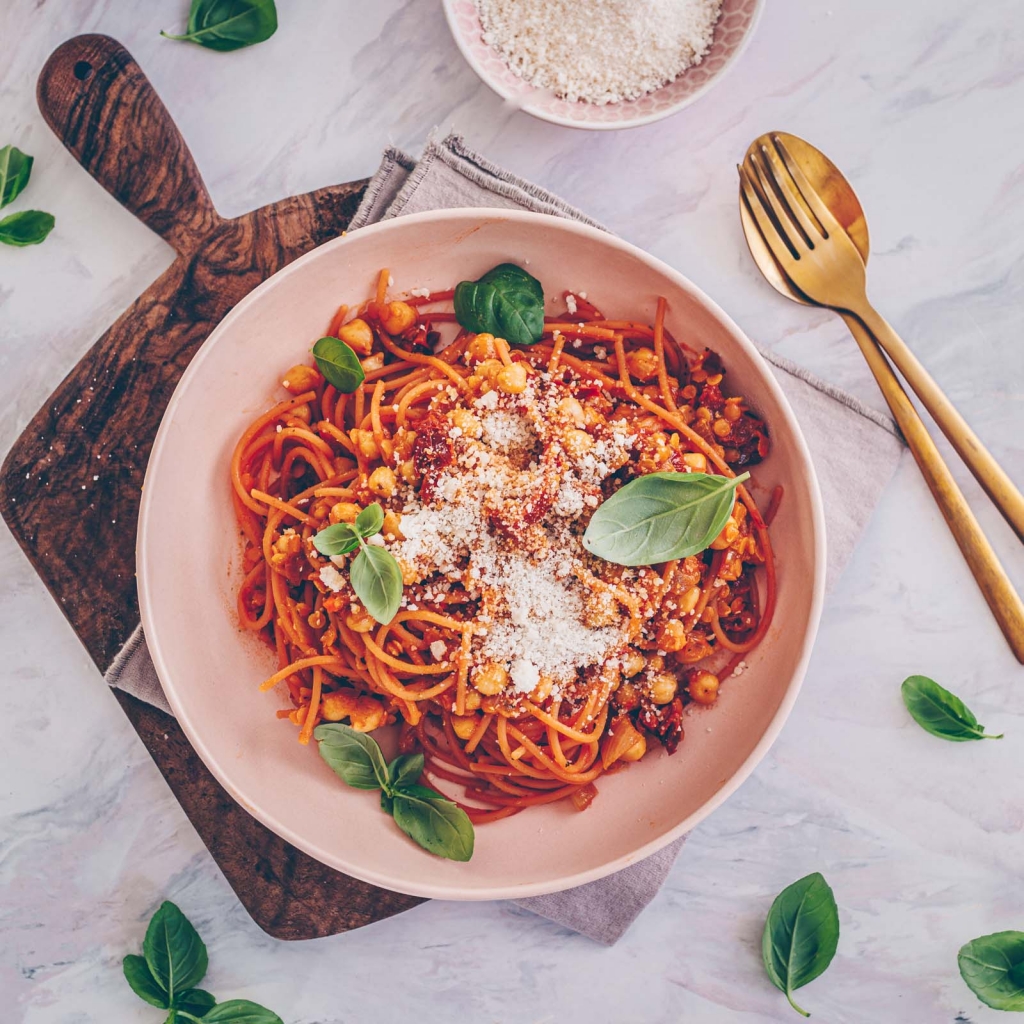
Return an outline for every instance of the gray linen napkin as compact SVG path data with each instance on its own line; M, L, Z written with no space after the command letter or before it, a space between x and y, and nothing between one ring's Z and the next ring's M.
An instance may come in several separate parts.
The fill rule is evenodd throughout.
M796 414L809 445L821 487L828 533L827 589L831 589L848 560L880 496L896 468L903 447L893 424L885 417L777 355L763 351ZM419 162L394 148L388 149L348 230L412 212L457 207L494 207L531 210L571 218L602 227L553 194L512 175L466 148L460 136L452 135L441 141L430 140ZM683 844L683 837L643 861L603 879L564 892L518 900L514 903L604 944L614 944L657 893ZM106 682L170 713L139 625L105 674Z

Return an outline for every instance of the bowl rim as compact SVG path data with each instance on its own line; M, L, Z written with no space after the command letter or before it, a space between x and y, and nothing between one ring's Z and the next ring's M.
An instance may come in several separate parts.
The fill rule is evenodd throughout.
M754 11L749 27L733 53L718 72L702 86L686 97L658 111L614 122L579 120L542 110L530 100L524 100L507 89L486 71L458 26L454 11L455 0L441 0L449 30L461 54L480 80L502 99L535 118L557 125L582 130L609 131L639 127L653 123L677 113L702 97L728 74L745 52L757 29L765 7L765 0L754 0ZM528 97L541 90L524 81Z
M137 581L141 620L154 667L176 719L201 760L235 801L276 834L325 865L382 888L420 897L472 901L529 897L561 891L603 878L646 858L688 832L720 806L748 778L782 730L799 694L816 638L824 599L826 560L825 522L819 484L805 439L788 400L763 357L739 326L704 292L678 271L631 243L579 221L535 212L483 207L428 211L385 220L323 243L270 276L236 304L207 337L181 377L163 415L146 468L136 542ZM600 866L557 879L526 884L511 883L466 891L451 883L419 884L360 863L354 864L330 850L321 848L263 810L256 799L236 788L230 773L211 752L181 700L165 659L161 634L153 615L148 555L152 543L149 524L155 487L149 486L160 465L171 436L177 407L218 340L249 307L259 303L284 280L327 251L348 245L354 236L400 232L409 224L497 219L552 224L597 244L610 246L633 256L689 294L723 324L746 355L777 403L788 425L809 491L813 540L813 585L808 621L790 681L778 708L747 758L707 801L674 827L632 851Z

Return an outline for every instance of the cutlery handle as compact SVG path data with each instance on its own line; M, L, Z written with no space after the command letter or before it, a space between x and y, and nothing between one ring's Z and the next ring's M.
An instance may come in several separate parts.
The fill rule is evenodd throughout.
M977 436L914 354L882 316L865 301L863 308L854 310L905 378L942 431L1020 539L1024 542L1024 496Z
M143 71L122 44L104 35L86 34L67 40L50 55L37 80L37 101L44 118L59 139L92 177L122 204L182 254L191 253L205 236L221 223L183 137Z
M854 316L842 313L843 318L858 344L923 475L992 612L1018 661L1024 664L1024 604L1014 588L934 442L883 353L872 337Z

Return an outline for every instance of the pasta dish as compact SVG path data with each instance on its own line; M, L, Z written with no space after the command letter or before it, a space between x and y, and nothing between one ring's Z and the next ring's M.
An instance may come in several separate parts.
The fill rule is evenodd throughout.
M341 307L308 361L294 366L281 378L287 396L254 421L236 442L230 481L244 547L238 609L242 624L274 647L279 668L262 686L286 687L290 705L278 712L307 744L322 723L345 723L361 733L397 725L400 751L424 755L422 786L451 794L475 824L500 819L534 805L567 799L581 811L595 799L599 777L638 760L658 744L673 754L697 705L714 705L724 681L739 675L771 624L777 586L768 527L780 494L774 493L763 516L741 476L769 454L769 428L726 383L726 369L714 351L689 351L666 329L667 303L659 299L653 324L609 318L583 293L562 293L562 313L545 317L541 300L533 343L467 327L453 291L389 297L390 275L383 270L371 297L356 308ZM505 279L474 297L477 316L502 316L518 302ZM707 487L679 500L644 491L631 506L624 499L638 483L673 485L682 477ZM679 547L681 527L695 536L714 528L697 551L647 564L656 540ZM602 518L599 510L620 491L622 499ZM391 618L373 609L391 600Z

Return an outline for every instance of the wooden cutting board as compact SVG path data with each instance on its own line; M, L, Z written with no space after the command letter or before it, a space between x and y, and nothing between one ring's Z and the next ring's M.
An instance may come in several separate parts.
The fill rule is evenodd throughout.
M105 670L139 621L133 548L144 472L161 417L181 374L208 334L243 296L287 263L345 230L365 190L365 179L291 197L228 221L217 214L184 140L145 75L125 48L105 35L81 35L61 45L46 62L37 84L38 103L46 122L86 170L126 208L164 238L178 253L174 262L102 336L54 392L11 449L0 472L0 510L15 537L100 669ZM116 697L221 870L253 919L273 937L307 939L349 930L408 909L422 900L378 888L331 870L280 839L239 807L209 773L172 717L117 690Z

